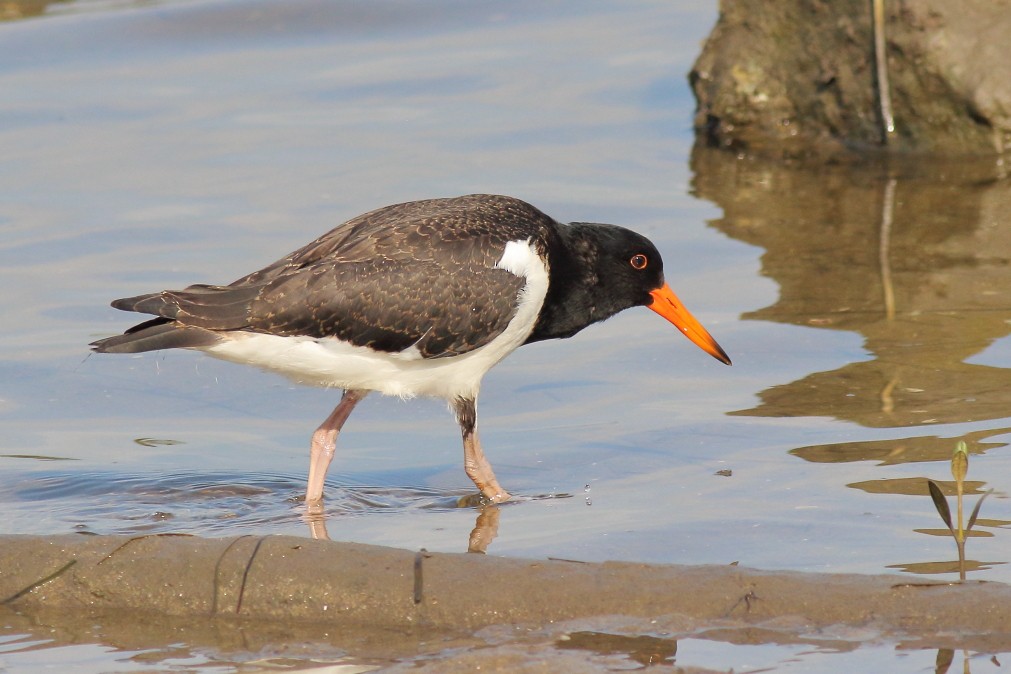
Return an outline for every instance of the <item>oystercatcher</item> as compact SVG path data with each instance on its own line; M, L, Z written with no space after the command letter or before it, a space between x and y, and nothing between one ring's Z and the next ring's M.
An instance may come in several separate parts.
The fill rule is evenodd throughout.
M214 356L279 372L299 382L344 389L340 402L312 436L306 501L320 503L337 436L356 404L370 391L407 398L419 395L446 398L457 419L463 436L465 470L488 502L508 500L480 446L476 426L476 401L483 374L519 346L547 339L568 337L629 307L646 306L674 324L696 345L729 366L730 358L665 283L661 256L649 239L619 226L590 223L561 224L525 202L507 196L473 195L395 204L355 217L278 261L225 286L203 284L115 300L112 307L157 316L120 334L90 344L100 353L131 353L173 348L194 348Z

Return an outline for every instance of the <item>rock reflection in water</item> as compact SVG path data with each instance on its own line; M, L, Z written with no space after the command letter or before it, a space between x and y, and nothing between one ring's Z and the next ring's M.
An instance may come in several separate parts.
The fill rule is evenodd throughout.
M619 654L624 655L634 662L646 666L674 663L677 652L677 640L646 635L628 635L589 631L575 631L564 635L556 643L558 648L590 651L601 654Z
M907 436L814 445L792 449L791 454L813 463L878 462L879 466L948 461L958 440L965 440L970 456L1006 447L1011 413L1011 362L1004 367L966 362L1011 332L1011 232L1006 223L1011 209L1011 182L993 165L932 161L897 161L805 169L732 156L697 146L692 157L695 193L721 206L725 215L710 224L731 237L764 248L761 271L781 286L776 303L743 315L744 320L761 320L823 330L851 331L862 335L867 358L761 390L758 405L729 414L754 417L826 417L872 429L908 428ZM847 486L871 495L904 495L922 498L924 523L934 519L926 481L939 475L931 466L922 477L906 475L850 482ZM915 562L888 565L912 573L957 573L958 562ZM924 425L970 424L974 427L919 437L913 429ZM990 485L977 480L965 484L967 494L981 494ZM979 520L978 525L995 530L1009 525L1004 519ZM967 561L968 570L981 570L1002 562ZM916 533L932 535L949 532L916 527ZM991 420L1002 420L995 428L979 428ZM945 492L954 493L952 483L939 482ZM991 485L1006 491L1007 483Z
M1011 330L1011 229L1005 226L1011 207L1011 184L989 169L951 163L833 167L812 171L730 157L710 149L696 148L692 160L696 193L722 207L725 216L710 224L729 236L765 248L761 271L780 285L779 299L773 305L745 314L743 318L832 330L854 331L863 335L869 359L762 391L760 405L733 414L772 417L819 416L854 422L873 429L1005 418L1011 408L1011 369L965 363Z
M69 0L7 0L4 2L0 2L0 21L9 21L18 20L41 15L45 13L50 5L57 5L66 4Z
M970 455L983 455L989 450L1008 446L1005 442L985 441L990 437L1011 434L1011 428L1000 428L968 433L957 438L932 435L883 440L844 442L794 448L790 453L809 462L820 463L841 463L859 461L877 461L879 465L890 465L919 462L947 461L958 439L966 442Z

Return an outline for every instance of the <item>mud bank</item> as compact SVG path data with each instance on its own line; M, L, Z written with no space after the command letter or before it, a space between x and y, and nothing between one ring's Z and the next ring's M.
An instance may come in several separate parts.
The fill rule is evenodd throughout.
M64 615L136 611L182 617L391 629L419 628L466 633L493 625L535 625L600 616L647 618L678 615L696 628L729 620L742 624L787 623L800 633L841 625L872 627L876 634L963 646L976 642L990 649L1011 647L1011 587L993 583L946 584L899 577L772 572L729 566L667 566L625 563L582 563L574 561L509 559L470 554L433 553L279 536L219 539L166 535L131 537L65 535L53 537L0 536L0 602L23 615L41 612Z

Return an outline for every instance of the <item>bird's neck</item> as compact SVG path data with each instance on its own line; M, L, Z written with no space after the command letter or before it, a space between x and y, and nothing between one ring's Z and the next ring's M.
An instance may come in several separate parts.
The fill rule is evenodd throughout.
M570 337L592 323L606 319L624 307L614 308L602 303L601 282L598 273L599 246L593 233L595 229L608 226L585 223L573 223L555 228L560 240L548 247L549 283L548 291L536 325L526 343L549 339Z

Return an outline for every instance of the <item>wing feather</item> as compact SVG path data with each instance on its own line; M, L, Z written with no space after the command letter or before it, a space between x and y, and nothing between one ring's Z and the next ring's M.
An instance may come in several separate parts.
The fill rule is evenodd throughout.
M415 346L422 357L431 358L465 353L489 342L505 330L516 311L516 300L526 281L503 270L478 267L454 269L451 273L436 261L400 261L374 260L360 263L332 263L282 277L265 287L251 306L248 330L283 335L304 335L314 337L335 337L353 344L389 352L399 352Z
M354 218L281 259L226 286L200 285L114 301L113 307L152 314L171 323L158 322L158 338L148 344L171 343L170 329L197 328L206 331L246 331L319 338L333 337L381 351L400 352L415 346L422 357L432 358L466 353L487 343L503 332L514 315L525 279L495 266L509 241L530 240L542 251L553 220L527 203L508 197L473 195L463 197L412 202L388 206ZM193 333L193 341L207 340L205 333Z

